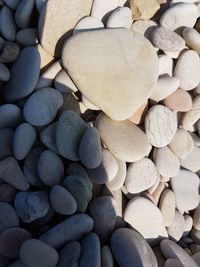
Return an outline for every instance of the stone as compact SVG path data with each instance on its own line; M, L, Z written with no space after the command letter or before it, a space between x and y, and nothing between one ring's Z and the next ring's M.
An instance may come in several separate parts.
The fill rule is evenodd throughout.
M16 159L18 160L22 160L27 156L35 142L36 138L36 132L34 128L30 124L26 123L22 123L16 128L13 139L13 153Z
M63 113L65 111L70 110L76 112L79 116L81 112L80 111L80 106L78 100L74 94L72 93L62 93L63 99L63 104L59 111L59 114Z
M6 82L7 81L10 79L10 72L6 65L2 63L0 63L0 81Z
M184 266L179 260L173 259L167 259L165 263L165 267L184 267Z
M45 50L44 51L43 47L39 44L35 46L37 50L39 53L41 61L40 66L40 67L42 71L46 69L46 67L47 69L49 65L53 64L54 60L54 57L51 55Z
M70 266L77 267L79 262L79 260L81 253L81 248L80 243L76 241L72 241L72 242L67 243L62 249L59 256L59 260L57 265L55 266L57 267L61 267Z
M88 0L81 3L77 0L76 1L72 0L66 2L65 0L54 0L49 2L47 1L42 9L40 13L38 30L40 42L43 47L46 51L52 55L59 57L62 48L63 42L69 36L70 32L75 26L76 23L82 18L89 15L92 3L92 0ZM66 17L66 13L68 14ZM59 16L56 15L59 14Z
M20 108L16 105L12 104L4 104L0 106L0 129L3 128L16 127L22 119L22 116Z
M184 237L188 236L191 230L192 230L193 224L193 218L189 215L185 214L187 215L184 215L185 226L184 229L183 237Z
M160 244L161 251L166 259L174 259L178 260L186 267L197 267L197 265L194 261L188 254L188 253L184 251L185 250L180 247L182 246L180 246L174 242L166 239L167 240L162 240Z
M180 162L181 166L193 172L198 172L200 169L200 164L197 159L199 158L200 154L200 147L199 147L195 145L194 145L193 149L191 151L186 157L186 158L180 160Z
M173 177L177 175L178 175L180 168L180 163L179 159L171 150L168 146L164 146L166 147L158 148L154 148L153 156L154 162L159 173L164 177Z
M136 162L130 164L128 168L126 177L125 181L125 185L128 192L134 194L139 193L148 189L156 182L158 174L157 171L156 167L152 161L148 158L144 158Z
M66 219L52 228L41 236L40 240L46 243L55 248L58 248L71 241L80 239L82 236L89 232L93 229L94 223L92 218L86 214L76 214Z
M195 209L198 205L199 199L198 189L199 185L199 179L197 175L189 171L185 170L180 170L179 174L176 176L170 179L170 183L173 191L174 191L176 199L176 205L179 210L187 211Z
M34 192L28 191L24 192L18 192L15 198L14 204L17 214L23 222L29 223L37 219L44 217L47 213L49 211L50 207L48 196L48 193L45 191L36 191Z
M63 163L61 159L54 151L50 150L44 150L46 151L42 152L38 161L38 166L37 164L38 172L40 178L43 182L45 184L51 187L57 184L60 184L62 180L64 177L64 167Z
M148 243L153 244L159 243L160 240L168 237L167 231L166 231L162 214L158 208L151 201L146 199L142 197L136 197L129 201L125 209L124 214L124 220L128 223L144 237L148 242Z
M156 147L159 148L163 147L169 144L173 138L176 132L177 128L177 116L175 112L173 112L168 108L162 105L157 105L155 106L154 106L149 110L147 115L145 119L145 131L147 136L150 141L151 144Z
M184 39L175 32L163 27L157 27L152 33L152 41L154 45L154 46L164 51L172 52L176 52L179 51L184 48L185 44L185 43Z
M200 54L200 36L199 32L192 28L188 27L187 27L183 30L182 35L183 37L188 47L189 47L194 50L199 54Z
M133 113L133 115L129 118L128 119L128 120L137 125L140 124L142 124L144 121L144 119L148 111L148 101L146 101L137 111Z
M40 267L44 266L48 267L52 267L56 266L57 262L58 262L59 256L56 250L47 244L37 239L30 239L26 241L25 241L21 247L20 252L20 258L25 265L25 266L36 267Z
M180 88L178 88L178 89L168 96L163 100L163 104L169 108L174 111L185 112L186 112L192 109L192 99L189 93L184 90Z
M200 95L199 95L195 97L192 102L192 109L183 115L182 120L182 125L185 130L194 132L194 124L199 120L200 114Z
M0 15L0 30L3 37L8 41L15 41L17 29L16 23L15 25L14 15L13 11L8 7L5 5L4 5L1 10Z
M146 1L136 0L131 0L130 3L130 5L134 19L139 20L139 19L144 20L146 20L152 18L157 11L159 10L160 6L157 0L152 0L148 1L148 4Z
M35 2L38 12L40 13L46 1L47 0L36 0Z
M81 242L81 254L79 262L79 266L82 267L88 266L89 267L101 267L101 248L100 241L98 235L92 232L87 234L83 237L83 238ZM92 250L92 255L91 253Z
M104 25L101 20L95 17L89 16L82 18L76 25L73 31L73 34L79 33L85 31L89 31L93 30L104 29Z
M78 114L73 111L68 110L68 111L63 112L60 117L57 124L56 137L56 144L59 154L65 158L75 161L78 161L79 159L78 151L80 142L83 135L87 127L86 123L80 118ZM66 138L67 135L67 140Z
M27 101L24 107L23 112L24 117L26 121L35 126L42 126L46 125L50 123L54 120L59 109L62 106L63 102L63 98L61 94L56 90L52 88L48 87L47 88L43 88L37 91L30 96Z
M166 187L164 182L160 181L159 182L155 190L152 194L153 200L155 201L153 201L155 205L159 205L157 204L159 203L162 192L164 191Z
M195 5L191 3L176 3L178 4L172 6L166 10L163 14L160 19L160 25L172 31L173 31L180 28L181 27L192 27L195 25L198 15L198 11L196 5Z
M193 227L190 233L190 236L194 242L196 244L200 245L200 231L194 228Z
M0 187L0 202L5 202L11 204L12 204L14 199L17 192L17 191L14 187L10 185L5 183L6 184L1 184Z
M175 92L178 88L180 83L178 79L175 77L171 77L166 75L162 75L164 76L159 77L158 80L156 87L152 94L151 93L150 99L154 100L154 101L158 102L165 99L166 98Z
M37 29L35 28L25 28L27 29L23 29L17 32L16 39L17 43L21 45L22 46L26 47L29 46L33 46L37 44L38 43L37 36Z
M195 145L199 147L200 145L200 136L193 132L190 132L190 136L192 137L194 144ZM196 126L197 126L197 131L198 129L198 125L200 121L199 121Z
M71 193L62 186L58 185L54 185L51 190L50 197L50 201L53 208L57 213L65 215L70 215L76 212L77 206L76 202L74 198Z
M33 14L34 6L34 0L28 0L30 1L22 0L21 0L18 6L17 7L15 14L15 18L16 24L17 24L19 28L24 29L22 28L27 28L31 22Z
M12 155L13 138L14 131L11 129L7 128L4 128L0 129L0 160L1 160L7 157Z
M165 189L167 190L164 190L161 196L159 203L159 208L162 214L164 222L166 227L170 227L172 224L174 220L175 214L176 202L175 195L173 191L169 189Z
M82 102L85 106L87 108L91 110L101 110L99 108L92 103L83 95L82 96Z
M181 238L184 232L185 223L183 215L180 212L176 211L175 210L175 214L174 219L171 225L167 228L167 232L171 240L176 241L174 242L178 242Z
M114 10L108 18L107 22L106 23L106 28L125 28L130 29L133 21L132 16L132 12L130 8L128 7L118 7L118 8Z
M100 135L102 141L113 155L117 158L124 161L129 162L134 162L144 158L148 151L150 146L149 142L144 132L138 127L131 122L127 120L121 122L112 120L104 114L100 114L102 115L96 120L96 126L99 131Z
M19 219L15 210L10 204L4 202L0 202L0 233L4 232L7 229L14 227L18 227L19 225Z
M23 191L25 191L29 189L29 184L28 180L24 175L16 159L10 156L0 161L0 176L6 183L10 184L16 188L17 189Z
M27 47L23 49L22 49L19 56L11 68L11 78L8 82L4 88L4 96L8 102L9 101L14 102L27 96L32 93L36 86L39 77L40 67L40 56L38 50L34 47ZM18 88L18 90L15 89Z
M158 70L158 62L156 53L150 43L143 37L134 32L127 29L109 29L105 30L90 31L75 35L66 42L63 48L62 55L63 68L67 69L70 76L83 95L91 102L98 107L112 119L120 121L128 118L145 102L152 92L157 80ZM147 80L142 77L148 73ZM89 55L96 55L92 60ZM115 95L111 88L115 88ZM133 64L136 62L140 62L140 64ZM84 72L87 68L87 73ZM115 68L111 67L109 66L115 66ZM140 56L141 52L143 56Z
M67 74L65 70L61 70L56 76L54 80L54 85L57 90L63 93L77 92L78 90L73 82L70 78L68 74Z
M1 50L0 57L0 62L5 63L10 63L15 61L18 57L20 52L20 48L19 47L16 43L8 42L4 42L3 46Z
M136 32L144 36L150 41L151 39L151 35L154 29L157 27L157 23L152 20L136 20L138 21L134 21L131 27L131 30Z
M113 267L114 265L113 258L111 250L109 246L103 246L101 250L101 266L104 267Z
M172 76L173 68L173 59L166 55L158 55L158 62L159 76L160 76L164 74L166 75L166 74L170 76L170 77Z
M87 168L92 169L96 168L101 164L102 158L102 151L100 137L98 130L94 127L90 127L85 131L80 142L79 149L79 153L80 159L83 165Z
M40 133L40 139L43 144L48 148L52 150L57 153L56 140L56 132L57 122L55 122L51 124L44 128Z
M25 241L32 238L31 234L26 230L22 228L17 227L13 227L6 230L0 234L0 251L1 255L10 259L14 259L20 256L19 255L20 248Z
M5 2L7 6L12 9L15 10L20 2L20 0L4 0L4 4Z
M111 238L111 248L115 259L119 266L125 266L130 267L134 265L140 267L146 266L153 267L157 267L158 265L156 258L151 248L144 238L137 232L131 229L123 228L114 231Z
M99 236L101 243L106 243L109 239L114 229L117 217L116 208L117 204L113 197L107 196L99 196L101 197L94 198L90 203L89 208L89 212L94 221L94 227L93 231Z
M200 82L199 71L200 73L200 62L199 55L193 50L188 50L183 53L179 57L174 70L174 76L178 78L180 82L180 88L185 90L187 91L195 88Z
M91 16L98 18L100 20L104 20L108 15L112 11L116 9L119 5L119 0L112 0L108 2L109 1L103 0L94 0L92 6L91 12Z

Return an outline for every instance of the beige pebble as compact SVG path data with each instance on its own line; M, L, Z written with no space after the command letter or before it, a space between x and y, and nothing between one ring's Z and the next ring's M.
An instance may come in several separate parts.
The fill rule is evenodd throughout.
M131 30L136 32L144 36L149 40L151 40L151 35L154 29L157 27L157 23L152 20L137 20L139 21L134 21L131 27Z
M184 231L185 223L183 215L181 214L177 211L175 211L175 214L174 219L172 223L167 229L168 234L170 238L171 239L176 242L180 240L182 236Z
M161 176L157 175L157 178L154 184L147 190L151 195L155 192L159 185L160 181L160 177Z
M54 59L55 58L51 55L45 50L43 48L39 43L36 47L40 55L41 63L40 62L40 67L41 71L45 69L48 65L52 63Z
M184 237L188 236L193 226L193 220L191 216L186 214L187 215L184 215L185 226L184 229L183 237Z
M193 132L194 130L194 125L200 118L200 95L193 99L192 105L192 109L186 113L184 115L182 119L182 125L185 130Z
M173 59L170 57L166 55L160 55L158 56L158 60L159 76L160 76L164 74L166 74L170 76L170 77L172 76L173 66Z
M107 21L106 26L108 28L125 28L130 29L131 26L133 21L132 17L132 13L130 8L128 7L120 7L118 8L112 12Z
M127 119L137 125L140 124L142 124L144 121L144 119L148 111L148 101L147 101L135 112L134 113L130 118Z
M109 0L111 1L103 0L94 0L93 3L91 11L91 16L95 17L101 20L103 20L106 15L108 15L108 13L116 9L119 5L119 0Z
M189 47L194 50L199 54L200 54L200 33L194 29L189 27L187 27L183 30L182 34L185 41L188 47Z
M163 216L164 222L166 227L167 227L171 226L174 220L175 212L176 203L175 202L175 196L172 190L167 189L165 190L164 190L161 196L159 203L159 208Z
M103 25L102 21L95 17L89 16L82 18L76 25L73 31L73 35L74 34L85 31L97 29L104 29L104 23Z
M200 147L199 147L195 145L194 146L192 150L187 156L186 158L180 160L180 162L181 166L193 172L198 172L200 169L200 161L196 159L200 159Z
M147 0L149 1L141 0L132 0L130 1L130 5L133 15L133 17L137 20L141 19L146 20L152 18L157 11L160 7L160 6L157 0Z

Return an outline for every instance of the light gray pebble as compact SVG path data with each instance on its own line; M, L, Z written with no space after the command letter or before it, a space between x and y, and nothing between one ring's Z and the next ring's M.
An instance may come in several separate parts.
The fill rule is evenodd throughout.
M12 155L13 138L14 131L11 129L7 128L4 128L0 129L0 160L2 160L4 158Z
M2 63L0 63L0 81L4 81L4 82L9 80L10 78L10 72L6 65Z
M31 21L33 13L34 7L34 0L21 0L16 10L15 15L15 20L18 26L23 29L28 27Z
M17 43L22 46L26 47L29 46L33 46L37 44L38 43L37 36L37 29L35 28L25 28L27 29L23 29L17 32L16 39Z
M14 227L18 227L19 225L19 219L15 210L10 204L4 202L0 202L0 233L4 231L9 228Z
M0 29L1 33L6 40L9 41L15 41L17 29L17 27L14 20L14 16L13 12L10 8L5 5L4 5L1 10L0 15Z
M4 1L8 7L9 6L11 9L15 10L19 4L20 2L20 0L4 0Z
M0 106L0 128L15 127L20 122L22 118L22 114L20 108L17 106L13 104L5 104Z
M67 243L63 248L60 253L58 265L57 263L56 267L64 267L68 266L73 267L79 267L79 260L81 253L81 248L80 243L76 241L72 241L72 242Z

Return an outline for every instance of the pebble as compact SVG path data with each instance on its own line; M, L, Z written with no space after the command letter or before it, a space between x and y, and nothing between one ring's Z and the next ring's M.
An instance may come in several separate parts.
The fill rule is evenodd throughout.
M11 204L13 201L17 192L15 188L14 187L10 185L5 183L6 184L1 184L0 187L0 202L5 202Z
M177 175L178 175L180 168L180 163L179 159L171 150L168 146L164 146L166 147L159 148L155 148L154 151L153 156L154 162L159 173L164 177L173 177Z
M64 177L64 167L63 163L61 159L54 151L50 150L45 150L45 151L41 153L40 158L39 158L37 167L40 178L43 182L45 184L51 187L57 184L60 184L62 180Z
M38 30L40 42L43 47L46 51L52 55L59 57L62 48L63 42L69 35L70 30L72 30L77 22L83 17L89 15L92 3L92 0L89 0L83 3L77 0L71 0L66 2L65 0L54 0L49 2L47 1L44 8L40 11ZM59 16L56 15L59 14ZM64 39L63 37L64 34Z
M112 119L120 121L129 118L147 99L153 90L157 80L158 70L158 62L156 53L150 43L143 37L127 29L109 29L105 30L89 31L78 35L74 35L63 47L62 56L63 67L67 69L69 74L83 95L96 106L106 113ZM83 70L87 69L87 72L94 74L89 77ZM95 57L92 61L88 55L92 53ZM110 88L115 88L115 96ZM146 79L142 79L144 75L148 75ZM137 58L142 53L143 57ZM140 62L140 64L133 64L136 62ZM109 66L116 66L114 69ZM90 79L90 83L88 85L88 79ZM138 96L138 87L140 93ZM131 85L134 84L134 89ZM104 52L102 55L102 49ZM93 85L95 83L95 89Z
M128 120L137 125L140 124L142 124L144 121L144 119L148 111L148 101L144 101L146 102L135 112L134 112L130 118L128 118Z
M197 160L200 156L200 147L199 147L195 145L194 145L193 149L191 151L186 157L186 158L180 160L180 162L181 166L195 173L196 172L200 170L200 164L198 160Z
M52 88L48 87L47 88L43 88L37 91L30 96L27 101L24 107L23 112L24 117L26 121L35 126L42 126L46 125L50 123L55 119L57 112L62 105L63 103L63 98L61 94L56 90Z
M148 158L144 158L134 163L131 163L128 168L125 183L126 188L128 192L134 194L139 193L148 189L156 182L158 174L157 171L156 167L152 161Z
M196 208L193 213L193 225L196 230L200 230L200 203Z
M185 225L184 230L183 237L187 237L192 229L193 225L193 218L189 215L185 214L187 215L184 215Z
M184 267L184 266L179 260L173 259L168 259L167 261L166 259L165 266L166 267Z
M106 28L125 28L130 29L133 21L132 16L132 12L130 8L128 7L118 7L118 8L114 10L108 18L107 22L106 23Z
M107 15L111 13L110 12L116 9L119 5L119 0L112 0L108 2L109 1L103 0L94 0L92 6L91 12L91 16L98 18L100 20L104 20L106 16L109 16Z
M59 109L59 114L60 114L67 110L70 110L76 112L79 116L81 112L80 111L80 106L78 100L74 94L72 93L62 93L63 99L64 101L62 106L60 110Z
M100 241L98 235L92 232L87 234L83 237L83 238L81 242L81 254L79 266L82 267L86 267L84 266L91 267L101 267L101 250ZM91 252L92 250L92 254Z
M17 7L15 14L15 18L16 24L17 24L19 28L24 29L22 28L27 28L31 22L34 8L34 0L28 0L30 1L22 0L21 0L18 6Z
M172 76L173 68L173 59L166 55L158 55L158 62L159 76L160 76L164 74L166 75L166 74L170 76L170 77Z
M200 82L199 71L200 73L200 62L199 55L193 50L188 50L183 53L179 57L174 70L174 76L178 78L180 82L180 88L186 90L186 91L194 89Z
M160 77L159 76L156 87L152 94L151 93L150 99L154 100L154 101L158 102L166 98L175 92L178 88L180 83L178 79L175 77L171 77L167 75L164 75Z
M198 15L198 10L195 4L189 3L179 3L175 5L174 5L166 10L163 14L160 19L160 25L172 31L173 31L180 28L181 27L192 27L195 25Z
M183 115L182 120L182 125L185 130L193 132L194 130L194 124L199 120L200 116L200 95L199 95L195 97L192 102L192 109Z
M5 5L4 5L1 10L0 15L0 30L3 37L7 40L13 42L11 41L15 41L17 29L16 23L15 25L14 15L13 11L8 7Z
M20 48L19 47L16 43L8 42L4 42L3 46L0 53L0 62L5 63L10 63L15 61L18 57L20 52Z
M4 105L0 105L0 129L3 128L15 127L21 121L22 117L21 111L19 107L13 104L2 104Z
M40 240L46 243L55 248L58 248L71 241L80 239L82 236L89 232L93 229L94 223L91 217L86 214L76 214L66 219L52 228L41 236Z
M188 27L187 27L183 30L182 35L183 37L188 47L189 47L194 50L199 54L200 54L200 36L199 32L192 28Z
M71 193L62 186L58 185L56 185L52 187L50 195L50 201L53 208L57 213L65 215L70 215L76 212L77 206L76 202L74 198Z
M82 100L83 104L87 107L86 108L93 110L101 110L99 108L92 103L83 95L82 96Z
M52 150L57 153L56 140L56 132L57 122L55 122L51 124L44 128L40 133L40 139L43 144L48 148Z
M174 220L175 214L176 201L174 192L172 190L168 189L164 190L161 196L159 203L159 208L162 214L164 222L166 227L170 227L172 224Z
M180 240L184 232L185 223L183 215L180 212L176 211L175 210L175 214L174 219L171 225L167 228L167 232L171 240L175 241L176 242Z
M80 142L85 130L87 129L87 126L85 122L80 118L78 114L73 111L68 110L68 111L63 112L60 117L57 124L56 137L56 144L59 154L65 158L75 161L78 161L79 159L78 151ZM66 138L67 135L67 140Z
M130 5L134 19L137 20L141 19L142 20L146 20L152 18L157 11L159 10L160 6L157 0L150 0L147 2L144 0L131 0L130 3Z
M20 44L20 45L25 47L29 46L33 46L38 42L37 39L37 29L35 28L25 28L27 29L23 29L17 32L16 39L17 43Z
M138 21L134 21L131 27L131 30L136 32L144 36L149 40L151 40L151 35L154 29L157 27L157 23L152 20L136 20Z
M65 70L61 70L56 76L54 80L54 85L57 90L63 93L77 92L78 90L77 88L69 76L66 72Z
M160 148L165 146L169 144L173 138L176 132L177 128L177 116L175 112L173 112L168 108L162 105L156 105L151 108L148 113L145 119L145 130L146 134L150 141L153 146Z
M183 250L179 245L174 242L170 240L162 240L160 244L160 247L161 251L166 259L176 259L180 261L185 267L197 267L197 265L194 261L188 254L188 253Z
M4 0L4 3L10 8L14 10L16 9L20 2L20 0Z
M20 256L19 255L20 248L25 241L32 238L31 234L26 230L22 228L14 227L6 230L0 234L0 251L1 255L10 259L14 259Z
M29 184L28 180L24 175L16 159L10 156L0 161L0 176L6 183L10 184L16 188L17 189L23 191L25 191L29 189Z
M174 191L176 199L176 205L178 209L183 211L187 211L195 209L198 205L199 199L198 189L199 185L199 179L197 175L189 171L185 170L180 170L179 174L171 179L170 182L173 191Z
M81 248L80 243L76 241L72 241L72 242L67 243L63 248L60 253L59 258L58 265L57 263L56 267L64 267L69 266L74 267L78 267L80 255L81 255Z
M156 258L151 248L144 238L137 232L133 230L126 228L121 228L114 231L111 238L111 248L115 259L119 266L123 266L129 267L133 266L133 262L137 267L149 266L150 267L156 267L158 266Z
M101 20L95 17L89 16L82 18L76 25L73 31L73 35L74 34L81 32L87 31L96 30L104 29L104 25Z
M59 256L56 250L47 244L37 239L30 239L26 241L25 241L21 247L20 252L20 258L25 265L25 266L34 267L44 267L42 266L49 267L55 267L59 259Z
M35 2L38 12L40 13L46 1L47 0L36 0Z
M94 199L90 202L89 208L89 212L94 221L94 227L93 231L98 234L98 235L100 239L101 243L106 243L109 239L114 229L117 217L116 209L117 205L117 203L114 199L113 197L107 196L101 196Z
M194 228L193 228L190 233L190 235L195 244L196 244L200 245L200 231Z
M200 252L197 252L199 253L196 253L193 255L192 256L193 259L199 267L200 263Z
M4 232L7 229L14 227L18 227L19 225L19 219L15 210L10 204L4 202L0 202L0 233Z
M12 155L13 136L14 132L12 129L6 128L2 128L4 129L0 129L0 160L1 160L7 157Z
M17 214L23 222L29 223L35 220L43 217L46 215L50 208L49 200L48 199L48 195L46 191L37 191L33 192L27 191L25 192L20 192L16 195L14 203Z
M146 199L142 197L136 197L129 201L125 209L124 214L124 220L128 223L144 237L150 244L154 244L158 243L161 239L169 237L168 236L168 235L165 228L163 217L159 209L151 201ZM148 225L145 223L148 222Z
M16 159L18 160L22 160L27 156L35 142L36 138L36 132L34 128L29 124L27 123L22 123L24 124L20 124L15 131L13 139L13 153Z
M96 126L99 131L102 141L113 155L119 159L128 162L134 162L139 160L143 158L147 154L150 145L144 132L138 127L131 122L127 120L121 122L112 120L104 114L101 115L96 122Z
M184 39L175 32L163 27L157 27L152 33L152 41L154 45L154 46L164 51L172 52L176 52L179 51L184 48L185 44L185 43Z
M13 102L23 98L27 96L32 93L36 86L39 77L40 67L40 57L39 53L35 47L28 47L23 49L22 49L19 56L11 68L11 78L8 82L4 88L4 97L9 101ZM18 90L15 89L18 88Z
M101 266L104 267L113 267L114 265L113 258L111 250L109 246L103 246L101 250Z
M185 112L186 112L192 109L192 99L189 93L184 90L180 88L178 88L178 89L168 96L163 100L163 104L169 108L174 111Z
M0 63L0 81L3 81L4 82L9 80L10 78L10 72L6 65L2 63Z

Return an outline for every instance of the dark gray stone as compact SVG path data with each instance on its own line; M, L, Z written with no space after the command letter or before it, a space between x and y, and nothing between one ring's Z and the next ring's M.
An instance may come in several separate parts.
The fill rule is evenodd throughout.
M64 267L68 266L73 267L79 267L79 260L81 253L81 248L80 243L76 241L72 241L72 242L67 243L63 248L60 253L59 261L56 267Z
M0 63L0 81L1 81L5 82L9 80L11 76L10 77L10 72L6 65L2 63Z
M25 0L21 0L21 1L17 7L15 14L15 20L18 26L23 29L28 27L31 21L33 13L34 7L34 0L28 0L30 1Z
M72 93L62 93L63 98L64 102L63 100L63 105L60 110L60 111L58 112L63 113L64 111L71 110L75 112L79 115L80 115L80 108L79 103L78 101Z
M0 233L1 233L7 229L10 228L14 227L18 227L19 225L19 219L15 210L10 204L4 202L0 202Z
M4 41L2 44L2 38L0 38L0 62L7 63L11 63L15 61L18 57L20 52L20 48L19 47L16 43L8 42Z
M37 40L37 29L35 28L25 28L27 29L23 29L17 32L16 39L17 43L20 45L25 47L32 46L36 45L38 41Z
M111 250L109 246L103 246L101 250L101 266L104 267L112 267L114 266L114 262Z
M5 183L7 184L1 184L0 187L0 202L4 202L9 203L11 204L13 201L17 192L17 191L12 185Z
M7 267L26 267L20 259L17 260L8 265Z
M4 1L8 7L9 7L14 10L15 10L20 2L20 0L4 0Z
M12 155L13 138L13 134L14 134L13 130L8 128L2 128L4 129L0 129L0 160L2 160L2 159L11 155Z
M4 5L1 10L0 15L0 29L1 33L6 40L11 41L15 41L16 34L17 28L14 18L14 14L12 10L8 7L5 5Z
M0 128L15 127L20 122L22 118L22 114L20 108L17 106L13 104L5 104L0 106Z
M48 126L43 130L40 133L40 139L43 144L48 148L52 150L57 153L56 140L56 132L57 122L55 122L53 123Z

